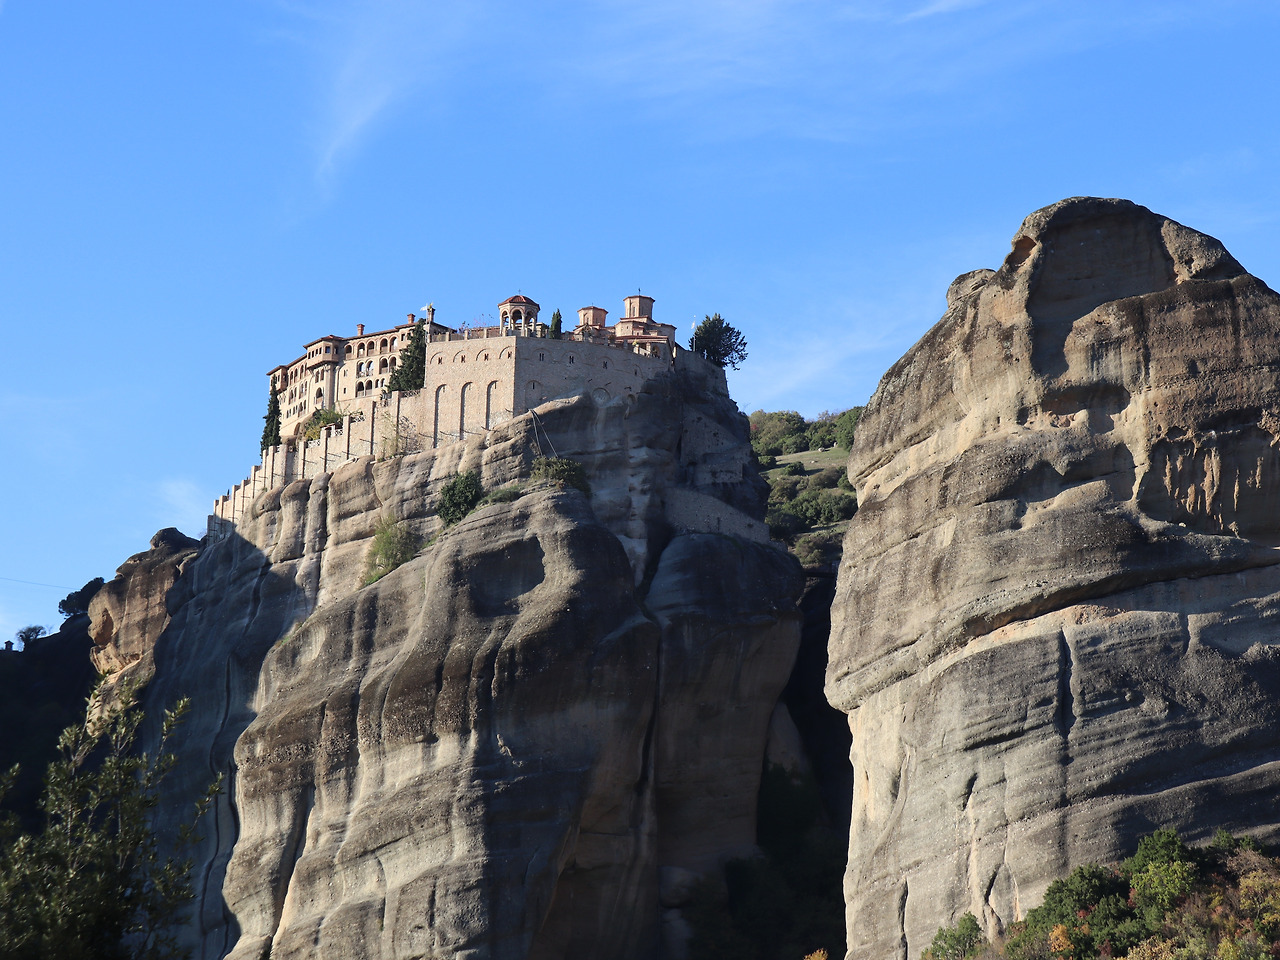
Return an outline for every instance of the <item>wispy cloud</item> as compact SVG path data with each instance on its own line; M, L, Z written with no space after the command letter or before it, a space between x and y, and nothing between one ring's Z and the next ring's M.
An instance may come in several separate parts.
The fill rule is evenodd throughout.
M410 0L376 0L358 3L351 0L316 0L312 2L279 1L278 5L289 18L288 25L275 36L309 48L316 61L315 175L322 188L330 189L341 161L356 151L381 119L395 107L412 98L430 102L456 63L455 57L475 23L483 19L486 5L481 1L464 4L425 4Z

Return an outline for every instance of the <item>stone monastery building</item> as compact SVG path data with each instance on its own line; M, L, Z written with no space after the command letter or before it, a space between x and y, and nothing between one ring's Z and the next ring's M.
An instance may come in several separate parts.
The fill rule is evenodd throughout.
M594 306L580 308L578 327L551 340L549 325L538 319L539 304L519 294L500 303L498 325L455 329L434 322L434 307L427 307L426 376L415 411L416 431L431 448L485 431L550 399L587 393L600 403L638 392L644 381L671 367L675 357L675 327L652 320L653 298L640 295L625 297L623 317L608 326L606 309ZM417 318L411 313L403 325L368 333L360 323L354 337L326 336L307 344L303 356L270 370L267 375L280 394L282 438L296 438L317 409L335 409L341 414L369 416L386 398L386 384L398 365Z

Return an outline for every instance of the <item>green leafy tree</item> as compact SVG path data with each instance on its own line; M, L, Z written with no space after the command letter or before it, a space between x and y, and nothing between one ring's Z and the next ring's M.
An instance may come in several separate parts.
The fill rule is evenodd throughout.
M562 317L561 313L558 309L553 312L551 320L549 337L558 340L562 338Z
M863 407L853 407L839 414L836 418L834 424L834 438L837 446L847 450L851 449L855 432Z
M70 593L58 604L58 610L65 619L88 611L89 603L104 584L104 578L96 577L86 583L81 589Z
M104 717L65 729L59 740L59 758L49 766L42 806L45 822L39 833L24 833L12 814L0 819L0 938L7 960L58 958L65 960L112 960L138 957L147 960L182 956L174 932L186 905L194 898L190 881L191 860L181 855L200 839L194 829L220 787L220 778L195 806L193 821L181 828L168 856L150 826L162 782L177 759L165 750L169 738L189 706L185 699L165 713L158 750L153 756L135 749L141 714L136 705L136 686L124 685L115 706ZM18 774L16 766L0 779L0 792L7 790Z
M696 353L709 361L722 367L729 366L736 370L747 357L745 337L717 313L707 317L697 326L689 344L690 351Z
M454 476L441 489L437 513L447 526L457 523L476 507L484 493L478 474L472 470Z
M777 456L784 453L784 445L793 438L803 439L808 425L802 415L795 411L788 410L767 412L758 409L749 416L752 446L758 456ZM797 452L794 446L791 452Z
M966 960L976 954L987 943L976 918L972 913L967 912L952 927L940 927L931 944L922 954L922 960Z
M281 442L281 410L276 380L273 376L271 384L267 412L264 416L265 424L261 442L261 450L265 451Z
M398 366L388 380L387 389L391 391L411 391L421 389L425 381L427 336L425 320L418 318L409 336L409 342L400 354Z

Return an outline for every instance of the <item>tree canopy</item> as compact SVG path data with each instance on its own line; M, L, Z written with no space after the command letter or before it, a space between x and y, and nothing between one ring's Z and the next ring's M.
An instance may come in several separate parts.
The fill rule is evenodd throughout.
M102 577L95 577L78 590L69 593L58 605L58 609L62 616L68 618L88 611L89 603L93 597L101 588L105 582Z
M736 370L747 357L746 341L742 333L725 321L717 312L707 317L697 326L689 344L690 351L696 353L709 361L722 367L729 366Z
M424 319L418 319L415 323L406 348L400 352L399 364L388 380L387 389L391 391L409 391L421 389L425 381L426 351L426 325Z
M557 308L553 313L551 319L549 335L551 339L561 339L562 335L562 314Z
M176 761L164 746L188 705L183 701L165 714L159 751L154 756L134 750L141 716L135 707L136 687L123 686L120 691L121 701L103 718L66 728L59 741L60 758L49 767L43 801L45 827L37 833L24 832L12 813L0 818L0 940L5 958L144 958L151 959L182 956L173 932L192 896L190 860L164 854L148 823L159 798L159 785ZM175 849L181 851L197 841L193 822L180 830ZM196 820L208 809L221 780L195 806ZM13 784L18 767L0 777L0 797Z

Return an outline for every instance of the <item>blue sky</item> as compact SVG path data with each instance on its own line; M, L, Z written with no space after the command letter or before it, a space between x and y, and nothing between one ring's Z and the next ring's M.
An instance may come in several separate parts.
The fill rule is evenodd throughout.
M616 312L636 288L656 298L655 315L688 331L696 318L718 311L746 334L750 358L729 382L743 410L793 408L809 416L865 402L882 372L938 318L954 275L1000 262L1022 217L1070 195L1124 196L1220 238L1253 273L1280 284L1277 4L1260 2L935 0L836 2L737 0L416 3L338 0L117 1L0 0L0 326L9 350L0 396L6 469L0 472L0 638L29 623L57 624L56 601L94 575L107 576L164 525L200 535L211 498L242 478L256 458L268 368L297 356L304 341L364 324L387 327L431 300L446 324L473 320L518 290L567 315L591 302Z

